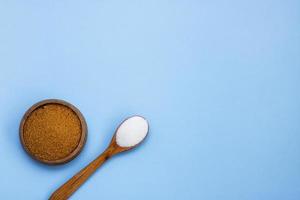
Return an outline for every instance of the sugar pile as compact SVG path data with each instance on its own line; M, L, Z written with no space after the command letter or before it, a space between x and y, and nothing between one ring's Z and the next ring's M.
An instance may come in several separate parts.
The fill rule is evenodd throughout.
M148 132L149 126L148 127L148 122L142 117L138 116L134 116L130 118L129 118L122 123L118 129L116 133L116 140L118 145L122 147L130 147L134 146L139 143L144 139Z

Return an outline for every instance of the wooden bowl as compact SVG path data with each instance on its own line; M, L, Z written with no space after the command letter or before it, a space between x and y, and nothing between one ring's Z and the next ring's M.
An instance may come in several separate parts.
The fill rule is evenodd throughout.
M87 127L86 122L83 116L79 110L76 107L69 103L65 101L56 99L48 99L42 101L35 104L27 110L21 121L19 131L21 143L24 149L32 158L45 164L51 165L55 165L67 163L68 162L75 158L82 150L85 144L87 136ZM72 151L72 152L65 156L65 157L53 160L45 159L32 152L26 144L24 136L24 127L28 119L37 109L42 108L43 108L48 105L56 105L63 106L71 110L78 118L80 122L81 132L79 141L76 147L76 148L69 150Z

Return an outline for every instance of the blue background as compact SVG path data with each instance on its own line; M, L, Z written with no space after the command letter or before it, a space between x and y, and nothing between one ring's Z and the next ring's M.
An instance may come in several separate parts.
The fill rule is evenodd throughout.
M106 163L71 199L151 200L155 199L190 200L300 200L300 1L296 0L193 0L179 1L155 0L151 1L65 0L40 1L36 0L0 0L0 172L0 199L47 199L49 195L76 172L92 160L106 148L116 127L126 117L138 113L148 118L151 128L149 138L137 149L114 158ZM18 128L22 115L32 104L47 98L57 98L66 100L77 106L85 116L89 127L89 136L83 152L73 161L63 166L51 167L33 161L22 149L19 141Z

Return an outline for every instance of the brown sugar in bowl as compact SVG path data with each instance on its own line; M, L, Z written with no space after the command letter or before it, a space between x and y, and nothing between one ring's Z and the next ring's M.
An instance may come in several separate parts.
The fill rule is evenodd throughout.
M65 101L54 99L47 99L49 100L44 100L33 105L25 114L20 125L20 139L23 147L28 154L34 159L46 164L53 165L62 164L70 161L76 157L80 153L84 146L87 136L87 126L84 117L76 107Z

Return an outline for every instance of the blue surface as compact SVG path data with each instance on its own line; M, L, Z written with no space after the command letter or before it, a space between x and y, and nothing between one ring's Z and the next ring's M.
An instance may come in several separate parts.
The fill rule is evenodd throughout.
M300 194L300 24L300 0L252 0L206 1L202 0L172 1L161 0L147 1L110 1L62 0L58 1L16 0L0 0L0 173L0 199L46 199L53 191L105 149L116 127L125 117L139 113L149 119L151 127L150 136L142 146L134 151L115 157L103 166L71 199L182 200L300 200ZM66 100L77 106L85 116L89 127L89 136L83 152L69 164L57 167L45 166L30 159L20 146L18 135L18 128L22 115L33 104L45 98L57 98Z

